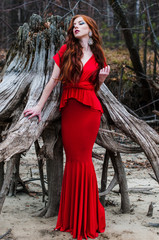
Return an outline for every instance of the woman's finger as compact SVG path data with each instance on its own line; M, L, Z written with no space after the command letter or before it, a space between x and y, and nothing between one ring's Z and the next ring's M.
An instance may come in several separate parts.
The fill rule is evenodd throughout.
M30 113L34 110L30 109L26 109L24 112L24 114L29 113Z
M24 114L25 117L33 113L29 111L25 113Z
M39 116L39 123L41 120L41 114L39 114L38 118Z
M36 116L39 118L39 114L35 113L33 113L27 118L30 119Z

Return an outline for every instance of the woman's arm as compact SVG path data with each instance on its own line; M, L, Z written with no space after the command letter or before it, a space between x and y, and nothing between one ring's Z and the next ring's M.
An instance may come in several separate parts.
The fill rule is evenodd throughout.
M37 116L39 119L39 123L41 119L41 112L49 96L56 85L57 85L60 72L60 69L56 63L55 63L53 71L49 81L45 87L39 101L36 106L35 106L24 111L24 115L25 117L29 115L30 115L28 119L33 118L31 117Z
M106 67L100 70L99 75L99 88L105 80L108 75L109 75L110 71L110 67L108 64Z

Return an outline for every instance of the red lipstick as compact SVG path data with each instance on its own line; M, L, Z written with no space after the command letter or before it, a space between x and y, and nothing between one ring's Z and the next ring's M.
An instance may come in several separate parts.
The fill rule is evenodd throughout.
M76 34L81 31L78 30L75 30L75 34Z

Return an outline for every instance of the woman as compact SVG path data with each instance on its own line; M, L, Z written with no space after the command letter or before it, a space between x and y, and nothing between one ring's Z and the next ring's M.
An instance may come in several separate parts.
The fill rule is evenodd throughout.
M79 240L83 238L87 239L87 237L94 238L98 237L98 232L103 232L105 229L105 211L99 200L98 189L95 171L92 161L92 150L98 131L100 123L100 119L103 112L101 104L96 95L96 92L109 74L110 67L106 65L104 54L102 49L96 22L91 18L84 15L77 15L72 18L69 28L66 42L54 57L55 63L52 75L42 94L41 98L36 106L25 111L24 114L26 116L30 115L29 118L36 116L41 120L41 111L44 105L53 89L60 80L63 84L63 91L60 104L61 115L62 137L64 147L66 155L66 162L63 179L59 211L58 215L57 224L55 230L70 232L73 236Z

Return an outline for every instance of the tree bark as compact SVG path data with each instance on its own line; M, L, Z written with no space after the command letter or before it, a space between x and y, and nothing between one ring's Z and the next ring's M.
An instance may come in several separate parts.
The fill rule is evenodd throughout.
M0 192L3 184L4 178L4 162L1 162L0 165ZM2 140L1 135L2 131L2 127L0 127L0 144Z
M19 172L20 162L21 154L16 154L18 155L14 156L15 162L13 173L11 177L10 185L9 189L9 193L7 194L11 197L12 196L16 196L16 192L18 184L19 183L21 183L22 182L20 176L19 177Z
M124 168L124 166L121 159L120 153L115 154L114 152L110 152L109 150L109 155L110 155L115 172L117 175L119 185L120 189L121 197L121 209L122 213L129 213L130 211L130 204L128 190L127 182L126 178L126 174Z
M41 184L43 196L43 203L45 199L46 194L48 197L48 193L45 186L44 177L43 167L45 159L44 154L45 156L44 149L44 145L41 149L38 141L37 139L34 144L37 157L38 162L39 172Z
M11 159L7 164L7 168L4 180L0 193L0 213L1 213L3 205L4 202L7 194L8 193L11 180L13 173L14 167L17 159L16 158L16 154L15 156L11 158Z
M47 168L48 188L48 202L46 206L42 211L39 216L52 217L57 215L58 213L60 199L62 182L63 170L63 147L61 133L61 128L60 121L59 121L46 128L44 131L42 135L44 143L45 149L46 147Z
M138 143L145 153L145 154L150 162L158 182L159 182L159 148L157 144L159 144L159 134L147 124L142 120L138 119L129 113L127 111L122 104L118 102L118 101L103 83L102 85L99 92L99 96L102 102L104 110L106 113L108 112L111 119L114 123L116 127L122 130L123 132L137 143ZM113 152L116 152L115 148Z
M124 33L125 42L129 51L131 60L135 71L137 76L138 76L143 87L148 88L150 88L146 80L145 82L144 72L140 59L139 54L136 48L132 35L131 28L129 24L128 20L123 10L119 1L117 0L109 0L109 2L118 18L120 21L120 26L121 24L123 35Z
M103 164L102 176L101 181L101 192L104 192L106 190L107 184L108 170L109 158L109 154L107 150L106 151ZM104 207L105 205L105 195L103 195L100 197L100 201Z

